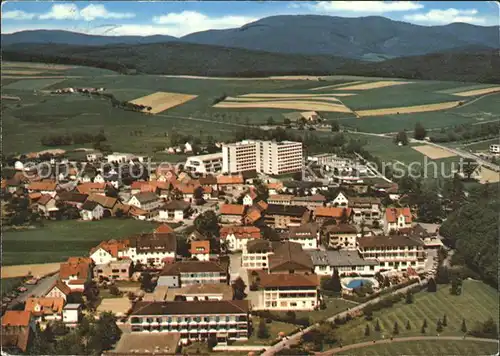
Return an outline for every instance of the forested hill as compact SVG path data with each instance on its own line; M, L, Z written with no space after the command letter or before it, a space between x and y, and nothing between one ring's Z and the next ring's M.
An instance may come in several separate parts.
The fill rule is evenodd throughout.
M404 57L378 62L367 62L335 56L316 56L296 54L284 54L207 45L171 42L165 43L130 45L85 46L54 44L49 45L31 44L20 44L4 46L2 54L3 60L16 61L27 61L94 66L126 73L132 70L142 73L152 74L252 77L276 75L328 75L337 74L434 80L451 80L477 82L500 83L500 59L495 51L478 48L478 53L468 53L451 51L420 56Z
M445 242L456 249L454 259L460 264L464 263L474 270L486 281L492 285L498 286L498 250L499 236L498 213L500 210L500 198L498 198L499 188L498 184L494 184L478 188L475 197L471 194L469 201L452 213L442 225L439 232L446 238Z
M242 76L242 77L298 74L325 75L333 72L346 63L355 64L356 60L332 56L308 56L297 54L283 54L226 47L169 42L171 43L134 45L82 46L54 44L50 45L28 44L13 45L4 47L2 52L3 60L14 61L27 61L94 66L124 72L128 69L134 69L141 73L154 74L192 75L211 76Z

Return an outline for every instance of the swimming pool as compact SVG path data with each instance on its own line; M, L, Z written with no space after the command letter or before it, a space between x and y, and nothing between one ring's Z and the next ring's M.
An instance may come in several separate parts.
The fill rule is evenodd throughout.
M346 286L347 288L352 289L360 287L361 285L372 284L371 280L367 279L354 279L350 281L349 281Z

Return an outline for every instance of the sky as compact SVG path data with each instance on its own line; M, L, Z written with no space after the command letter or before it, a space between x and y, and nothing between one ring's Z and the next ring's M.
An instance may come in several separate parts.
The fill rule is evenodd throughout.
M86 1L72 2L58 1L54 2L42 1L4 1L2 5L2 33L10 33L24 30L47 29L57 29L84 33L114 36L123 35L139 35L143 36L161 34L179 37L190 33L212 29L236 28L265 17L276 15L287 15L310 14L347 17L382 16L392 19L426 26L435 25L444 25L455 22L462 22L484 26L499 25L500 6L494 1L453 1L449 2L429 1L328 1L309 2L287 1L207 1L185 2L181 1L165 2L114 1L100 2Z

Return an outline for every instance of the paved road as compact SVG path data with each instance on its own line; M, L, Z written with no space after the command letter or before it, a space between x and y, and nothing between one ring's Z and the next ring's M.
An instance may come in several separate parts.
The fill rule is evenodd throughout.
M59 274L57 273L53 275L42 279L35 285L25 285L25 287L29 289L26 292L19 294L17 298L16 298L10 303L9 308L20 302L21 303L25 302L27 298L33 295L36 297L39 297L45 294L55 281L59 278Z
M413 337L409 337L395 338L393 340L387 339L373 341L347 345L342 347L337 347L321 353L316 353L316 355L321 356L326 356L335 354L340 352L344 353L349 350L371 346L375 344L383 344L399 342L433 340L466 341L474 341L494 343L498 343L499 341L494 339L490 339L470 337L465 338L461 337L445 336L417 336Z
M289 348L291 345L299 343L302 335L310 331L319 326L319 324L314 324L297 333L290 336L286 339L281 341L273 346L270 347L261 355L266 356L272 356L277 352L285 348ZM367 305L371 303L377 302L383 298L387 297L389 295L399 293L403 293L407 290L416 286L418 284L414 284L402 288L392 292L392 293L377 297L367 302L358 305L343 312L337 314L327 319L328 322L332 322L338 317L342 318L349 314L363 309ZM427 278L420 281L420 285L427 283Z

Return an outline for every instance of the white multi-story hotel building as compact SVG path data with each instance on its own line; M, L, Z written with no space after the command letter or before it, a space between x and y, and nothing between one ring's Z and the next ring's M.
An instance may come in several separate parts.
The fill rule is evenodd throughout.
M425 245L421 239L416 236L392 235L388 236L366 236L358 239L358 249L362 257L366 260L373 260L378 261L380 270L398 270L403 271L410 267L416 270L424 267L426 260L426 253L424 250Z
M140 332L174 333L180 333L182 344L191 341L206 340L212 337L216 337L218 342L224 342L248 339L249 319L249 305L247 300L221 301L207 301L187 302L183 301L161 302L137 302L134 306L129 321L129 325L132 333Z
M315 310L319 305L319 293L318 295L319 281L317 275L287 274L260 274L260 292L257 304L252 307L256 310L262 309L269 310Z
M301 142L284 141L280 142L270 141L263 141L245 140L240 142L223 145L222 149L223 159L222 169L224 173L236 173L253 170L266 174L279 175L288 173L301 171L303 166L303 147Z
M489 147L489 149L490 153L499 154L500 152L500 144L491 144Z
M222 152L217 152L219 153L208 154L188 157L186 161L185 168L186 170L191 171L198 173L214 173L219 172L222 168L223 156Z

